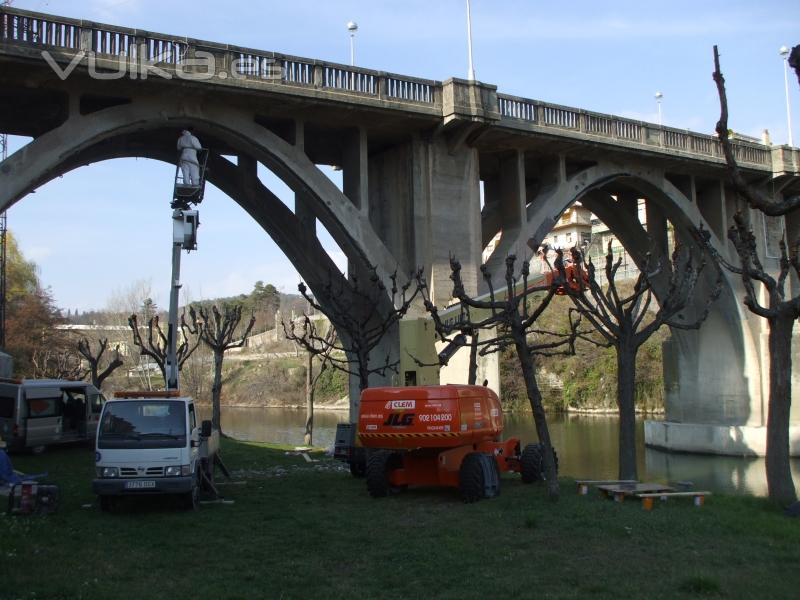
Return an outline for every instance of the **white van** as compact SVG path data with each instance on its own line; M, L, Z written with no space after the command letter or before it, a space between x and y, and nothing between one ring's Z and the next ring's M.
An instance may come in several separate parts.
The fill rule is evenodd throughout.
M87 441L94 439L101 409L105 399L96 387L87 382L52 379L0 379L0 437L6 441L9 451L31 449L38 452L50 445L72 442Z
M101 510L112 510L118 497L148 494L173 494L181 496L187 508L197 508L200 490L204 483L213 481L214 459L219 447L219 430L212 431L210 421L205 421L198 427L195 408L192 398L180 396L178 391L158 392L117 392L114 398L105 403L96 436L96 476L92 484L93 492L99 496Z

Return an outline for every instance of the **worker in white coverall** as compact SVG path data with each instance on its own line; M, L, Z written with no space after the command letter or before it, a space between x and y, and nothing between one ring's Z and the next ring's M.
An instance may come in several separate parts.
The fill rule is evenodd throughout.
M182 172L184 185L200 186L199 164L197 155L197 151L202 148L198 139L189 130L183 130L177 142L177 148L179 152L179 165Z

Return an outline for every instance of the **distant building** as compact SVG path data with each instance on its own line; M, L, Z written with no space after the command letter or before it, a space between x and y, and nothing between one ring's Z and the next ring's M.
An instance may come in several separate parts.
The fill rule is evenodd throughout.
M589 245L592 239L592 212L577 201L566 210L553 228L542 242L554 249L568 249L576 246L580 248Z

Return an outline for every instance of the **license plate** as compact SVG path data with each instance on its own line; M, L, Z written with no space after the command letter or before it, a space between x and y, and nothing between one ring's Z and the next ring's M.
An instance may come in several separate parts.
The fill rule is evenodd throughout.
M147 480L143 481L125 481L125 489L147 489L156 487L156 482L152 480Z

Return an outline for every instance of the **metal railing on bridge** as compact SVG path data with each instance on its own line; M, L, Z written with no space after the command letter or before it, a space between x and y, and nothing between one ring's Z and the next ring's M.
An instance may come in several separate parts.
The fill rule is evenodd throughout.
M390 108L421 110L434 114L442 107L442 83L339 64L238 47L48 15L6 7L0 10L0 42L50 50L69 57L84 51L94 52L99 60L109 61L109 68L146 61L166 71L183 72L196 68L189 63L202 53L213 58L214 74L208 78L219 83L232 78L259 84L311 88L381 100ZM719 140L709 135L503 94L496 94L500 124L524 130L542 128L574 132L626 144L632 144L679 153L698 158L722 158ZM771 151L767 146L737 139L733 142L735 158L743 163L765 167L771 166Z

